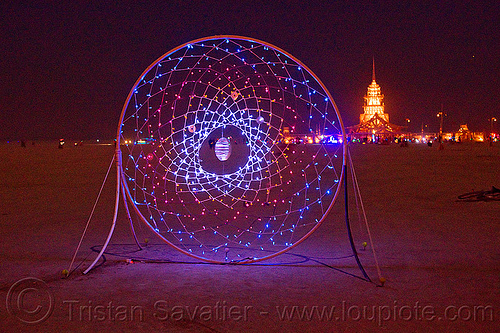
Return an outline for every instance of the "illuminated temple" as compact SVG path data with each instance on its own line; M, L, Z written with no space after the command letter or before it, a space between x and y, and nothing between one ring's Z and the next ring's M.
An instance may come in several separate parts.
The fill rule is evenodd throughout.
M383 100L384 96L381 92L380 86L376 83L375 74L375 65L373 60L372 82L368 87L367 93L364 98L364 102L363 109L364 113L360 115L360 122L358 125L347 127L349 134L354 137L365 137L369 136L384 137L388 137L398 135L402 133L403 126L394 125L389 122L389 115L385 112L385 108Z

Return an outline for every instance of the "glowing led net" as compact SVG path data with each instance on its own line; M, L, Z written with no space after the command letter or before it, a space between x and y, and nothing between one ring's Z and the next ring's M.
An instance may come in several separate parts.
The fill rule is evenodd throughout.
M123 109L118 138L123 158L122 168L128 195L140 217L163 239L183 252L202 259L216 262L261 260L283 252L297 244L310 234L324 219L337 194L343 160L342 127L336 107L321 84L311 72L289 54L267 43L234 36L218 36L198 40L185 44L167 53L149 66L132 89Z

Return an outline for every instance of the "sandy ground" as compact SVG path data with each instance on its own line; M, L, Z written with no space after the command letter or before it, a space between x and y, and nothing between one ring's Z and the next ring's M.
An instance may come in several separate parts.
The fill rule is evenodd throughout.
M470 191L500 186L500 147L469 143L446 146L443 151L423 145L399 146L353 145L351 150L382 273L387 280L383 288L364 280L350 252L343 220L342 200L338 201L329 220L302 244L288 253L262 264L233 266L190 263L186 257L162 244L142 226L137 226L139 241L150 240L143 251L136 251L123 209L104 264L87 275L81 273L95 254L92 250L104 242L111 220L114 201L113 169L76 260L77 267L68 278L62 279L62 270L68 268L113 154L113 146L95 145L57 149L57 143L38 143L22 149L18 143L0 143L0 213L1 219L0 332L94 332L101 331L229 332L500 332L500 202L456 202L457 195ZM361 243L368 240L352 201L352 227L362 262L375 283L378 278L370 248L363 252ZM136 263L127 264L129 258L139 259ZM148 261L163 258L163 263Z

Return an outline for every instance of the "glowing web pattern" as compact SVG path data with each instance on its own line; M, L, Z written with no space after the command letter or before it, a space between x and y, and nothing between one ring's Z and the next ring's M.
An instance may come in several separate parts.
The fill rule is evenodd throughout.
M122 167L128 195L140 217L163 239L183 252L205 260L217 262L244 262L264 259L283 252L306 238L325 218L337 195L344 154L342 139L343 128L337 110L326 89L306 67L286 52L266 43L235 36L216 36L187 43L163 55L147 69L133 87L123 109L118 138L123 158Z

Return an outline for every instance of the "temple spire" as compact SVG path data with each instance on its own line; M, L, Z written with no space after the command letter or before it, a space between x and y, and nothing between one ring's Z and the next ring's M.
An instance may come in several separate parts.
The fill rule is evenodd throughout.
M373 55L372 62L373 62L372 65L372 81L375 81L375 68L374 57Z

